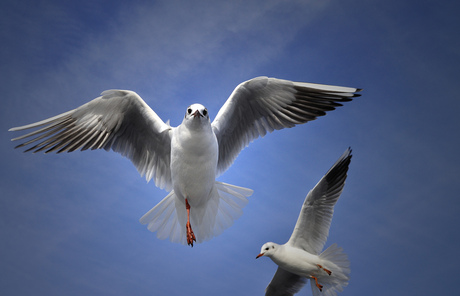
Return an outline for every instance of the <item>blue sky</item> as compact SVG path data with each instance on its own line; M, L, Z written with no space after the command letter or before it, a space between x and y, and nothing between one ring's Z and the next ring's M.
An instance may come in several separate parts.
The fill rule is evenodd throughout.
M262 295L277 267L269 258L254 259L263 243L270 241L283 243L288 240L305 196L347 147L351 146L354 153L345 189L336 206L327 246L335 242L343 247L351 260L351 281L342 295L411 295L456 295L460 215L460 205L457 187L459 176L459 97L457 88L460 69L459 4L454 1L250 1L6 1L0 3L0 90L2 94L1 126L0 233L0 295ZM160 240L137 220L168 193L141 178L130 161L113 152L89 151L58 155L24 154L9 140L19 134L6 131L11 127L30 123L70 110L98 96L103 90L115 88L135 90L164 121L170 119L173 126L180 124L186 107L195 101L204 104L213 118L232 91L240 82L261 75L293 80L364 88L363 96L317 120L295 128L276 132L254 142L240 154L235 163L218 180L256 190L240 219L221 235L193 248ZM309 286L298 294L310 295Z

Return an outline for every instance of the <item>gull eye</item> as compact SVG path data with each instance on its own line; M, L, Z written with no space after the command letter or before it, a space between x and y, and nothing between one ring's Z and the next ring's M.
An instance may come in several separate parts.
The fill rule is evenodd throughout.
M188 108L187 111L188 114L191 114L192 113L192 109L190 108Z
M269 247L266 247L265 250L268 251L269 249Z
M205 116L207 116L208 111L206 110L208 109L204 109L203 114Z

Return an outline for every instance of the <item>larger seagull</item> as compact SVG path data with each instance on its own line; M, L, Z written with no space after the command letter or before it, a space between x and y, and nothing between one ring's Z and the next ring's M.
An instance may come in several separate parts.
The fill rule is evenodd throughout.
M201 242L219 234L233 223L240 215L253 190L215 181L216 177L228 169L242 149L255 139L267 133L311 121L357 96L361 89L290 81L265 77L257 77L244 82L237 86L211 124L207 109L201 104L190 105L186 110L184 119L178 127L172 127L163 121L135 92L126 90L106 90L99 97L77 108L42 121L10 129L16 131L45 126L37 130L11 140L19 140L29 137L34 137L15 148L23 147L32 143L36 144L25 151L70 152L77 150L96 149L112 150L129 158L142 176L149 180L153 179L157 186L170 192L165 198L141 218L140 222L145 225L161 239L169 238L172 242L186 243L192 246L194 241Z

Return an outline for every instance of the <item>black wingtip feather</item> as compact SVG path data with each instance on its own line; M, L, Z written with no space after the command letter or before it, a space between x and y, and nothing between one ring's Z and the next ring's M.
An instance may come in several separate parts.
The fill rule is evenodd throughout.
M346 178L347 173L349 169L349 165L351 162L352 154L352 150L350 146L344 153L331 168L326 174L326 180L331 183L333 183L339 179Z

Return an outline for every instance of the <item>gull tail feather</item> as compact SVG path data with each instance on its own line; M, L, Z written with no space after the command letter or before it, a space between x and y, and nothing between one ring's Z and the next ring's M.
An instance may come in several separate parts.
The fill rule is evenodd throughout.
M227 228L233 224L233 221L240 217L242 213L242 209L248 202L247 197L252 196L253 190L246 188L219 182L215 182L208 201L199 206L192 207L190 211L191 221L192 228L196 237L197 243L206 241L220 234ZM175 194L173 189L164 199L148 212L140 219L140 224L147 224L147 228L153 232L157 232L157 238L162 239L169 238L170 241L175 243L186 244L186 233L185 229L187 215L184 201Z
M164 239L169 238L171 242L186 244L185 224L179 224L177 217L178 217L177 210L183 207L176 207L176 200L178 199L173 189L167 196L154 207L140 218L140 223L147 226L148 230L155 232L159 239ZM180 214L186 215L185 204Z
M197 236L197 242L205 241L221 234L226 229L232 225L234 221L240 217L243 213L242 209L248 202L247 197L251 196L254 190L216 181L210 197L206 204L201 207L194 208L191 212L192 226Z
M342 248L337 246L337 244L333 244L320 254L319 256L324 262L324 267L328 269L332 272L330 275L325 274L318 278L319 283L324 286L321 293L316 286L314 280L310 280L312 292L314 296L336 296L338 292L342 292L344 287L348 285L350 270L350 262L347 255L344 253Z

